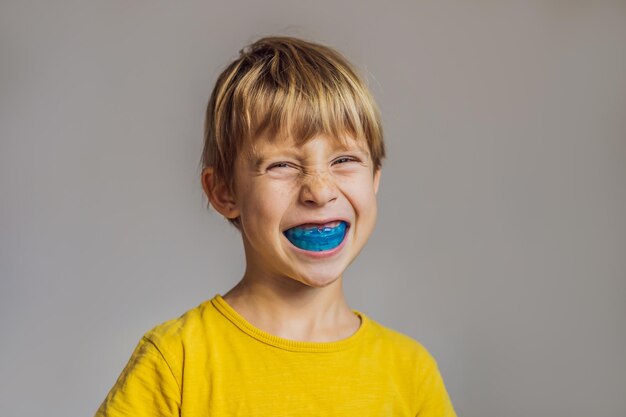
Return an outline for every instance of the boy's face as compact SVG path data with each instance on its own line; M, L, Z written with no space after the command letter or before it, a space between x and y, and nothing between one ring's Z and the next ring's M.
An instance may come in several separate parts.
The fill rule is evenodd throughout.
M239 215L247 263L246 273L261 279L289 278L312 287L326 286L338 279L364 246L374 228L377 211L376 196L381 171L374 168L365 143L349 139L345 146L324 136L317 136L299 147L291 140L278 140L273 143L259 138L255 143L253 152L243 153L236 163L234 193L234 213ZM343 240L341 231L334 235L335 241L328 246L308 247L295 238L306 231L343 230L336 227L341 221L348 225Z

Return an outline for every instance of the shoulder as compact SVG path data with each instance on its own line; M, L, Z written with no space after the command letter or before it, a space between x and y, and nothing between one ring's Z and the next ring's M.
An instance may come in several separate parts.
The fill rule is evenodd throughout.
M145 333L138 343L126 366L96 414L98 416L120 416L124 415L145 416L179 415L181 395L184 375L183 368L186 362L186 350L189 345L194 343L192 335L197 334L204 324L210 300L182 314L178 318L161 323Z
M211 300L206 300L197 306L188 310L178 317L161 323L155 326L146 333L146 336L151 336L157 338L180 335L187 330L201 325L204 318L207 314L211 304Z
M455 417L455 413L436 361L434 357L421 343L409 336L385 326L371 319L368 324L370 328L367 343L371 344L375 357L375 361L385 369L385 375L394 381L397 389L405 393L413 402L413 409L418 410L414 415L425 416L438 416Z
M367 325L367 336L361 346L362 351L357 353L363 357L367 357L368 366L378 373L380 381L385 381L409 403L413 415L433 417L438 416L454 417L455 414L435 358L420 342L407 335L383 325L368 318Z
M423 344L415 339L405 334L384 325L370 318L367 318L369 330L368 333L369 343L376 347L380 354L388 355L396 361L422 369L437 368L436 360Z
M187 346L197 344L198 340L206 339L206 333L211 325L212 317L216 312L212 307L211 300L207 300L199 305L187 311L177 318L166 321L155 326L143 335L143 340L152 345L160 352L168 362L179 362L183 356Z

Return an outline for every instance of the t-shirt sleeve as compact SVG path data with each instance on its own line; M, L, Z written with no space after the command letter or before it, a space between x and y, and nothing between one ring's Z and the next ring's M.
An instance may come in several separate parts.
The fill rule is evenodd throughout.
M435 361L433 360L428 368L420 385L418 395L421 405L416 417L456 417L456 414L447 391L445 387L443 379Z
M117 381L96 413L96 417L120 417L124 416L143 417L171 417L180 415L180 408L181 390L170 365L159 349L151 340L144 336L140 341Z

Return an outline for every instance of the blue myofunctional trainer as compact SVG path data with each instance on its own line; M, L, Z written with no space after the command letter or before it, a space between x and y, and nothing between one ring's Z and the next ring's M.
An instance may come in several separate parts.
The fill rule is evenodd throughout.
M290 242L298 248L310 251L321 251L330 250L340 245L344 238L346 232L347 226L346 222L341 221L336 227L316 226L299 226L286 230L284 234Z

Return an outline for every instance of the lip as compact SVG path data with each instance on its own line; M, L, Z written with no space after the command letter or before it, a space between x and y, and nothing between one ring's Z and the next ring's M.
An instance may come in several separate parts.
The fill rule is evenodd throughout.
M347 223L346 231L343 239L340 244L336 247L332 249L324 251L309 251L299 248L293 244L289 241L283 233L283 237L290 246L295 252L300 253L308 257L319 259L328 258L333 256L342 250L346 243L348 234L350 230L350 224L348 221L341 219L332 219L324 222L327 223L331 221L343 221ZM315 223L314 221L309 223ZM308 224L306 223L300 223L303 224Z
M351 223L348 219L344 218L335 217L333 218L321 219L317 220L317 219L308 220L294 224L283 229L282 232L294 227L301 226L307 224L325 224L336 221L341 221L346 223L347 224L347 228L348 230L351 225Z

